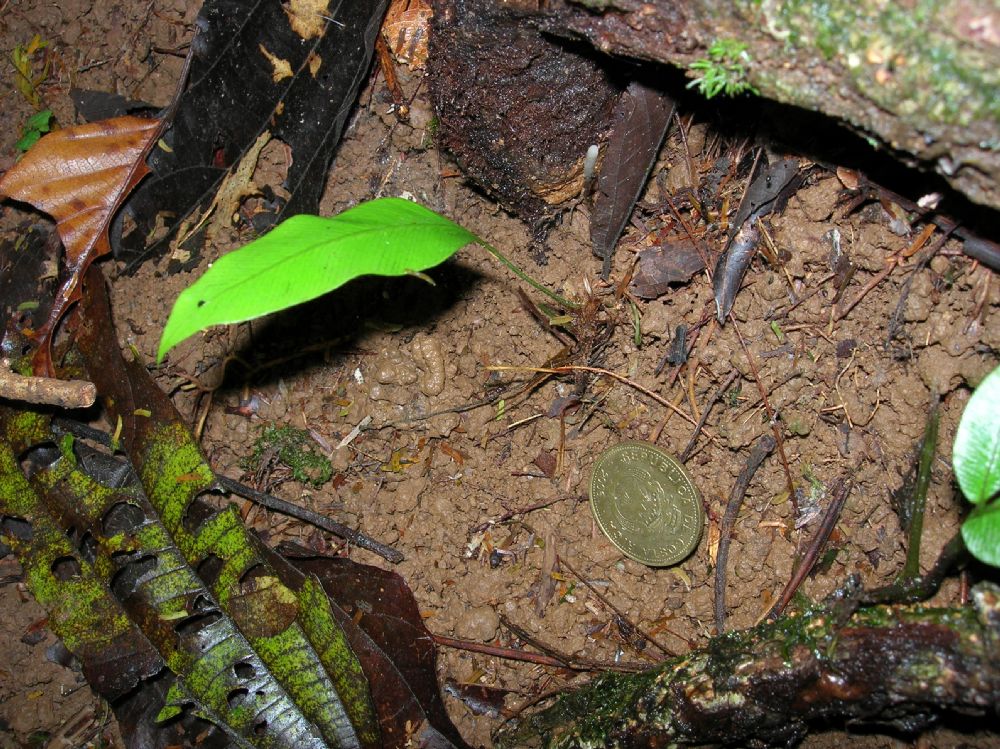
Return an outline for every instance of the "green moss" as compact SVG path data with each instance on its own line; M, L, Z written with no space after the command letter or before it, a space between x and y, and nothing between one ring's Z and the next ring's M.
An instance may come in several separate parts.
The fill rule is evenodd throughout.
M791 55L797 50L813 48L827 60L840 63L861 93L886 110L908 116L917 115L927 123L966 126L979 119L1000 120L1000 98L994 95L1000 83L1000 72L983 53L970 44L962 44L944 32L951 27L947 4L931 0L917 0L912 7L868 0L790 0L765 7L765 25L773 36L783 39Z
M256 441L251 456L242 462L242 467L253 472L259 471L274 459L291 469L293 477L298 481L318 487L330 480L332 476L332 467L328 459L323 456L307 431L289 426L279 427L268 425Z

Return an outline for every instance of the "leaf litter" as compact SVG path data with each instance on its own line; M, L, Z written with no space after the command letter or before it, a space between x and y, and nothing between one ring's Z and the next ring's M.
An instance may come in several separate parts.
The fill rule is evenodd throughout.
M396 428L364 432L332 460L347 478L337 497L288 485L288 496L319 507L343 500L343 517L408 551L398 570L415 591L422 620L435 632L505 642L510 636L495 623L498 610L565 651L614 657L615 640L590 640L587 629L602 623L583 589L557 591L540 620L532 617L530 596L543 560L542 544L535 542L518 564L485 565L464 556L469 527L566 491L583 493L590 463L604 446L625 437L648 437L665 416L655 405L599 380L587 393L593 400L567 428L582 430L565 442L556 418L509 429L536 406L545 411L549 397L502 414L495 406L423 418L443 408L463 406L496 383L483 367L492 363L538 366L556 346L512 300L510 283L483 263L477 284L467 288L460 275L440 275L446 285L434 291L408 280L359 289L350 302L317 303L294 321L253 324L257 365L323 344L306 367L265 368L248 378L211 391L204 443L220 464L234 466L249 449L257 430L244 416L224 413L222 405L236 405L244 388L262 396L260 417L312 428L335 443L365 417ZM784 420L799 436L790 439L791 460L830 484L848 466L858 482L841 523L847 532L831 572L805 584L806 593L818 596L834 588L848 570L860 570L868 586L893 577L901 562L896 521L886 500L921 433L931 387L945 395L941 441L950 439L970 382L985 368L975 351L997 347L997 288L984 269L942 253L915 276L902 344L885 352L878 338L902 281L892 274L830 331L820 280L830 273L827 216L840 185L827 177L806 184L771 227L779 245L793 250L784 271L755 260L735 304L736 314ZM334 185L324 200L325 214L370 196L373 177L392 195L410 191L436 207L455 206L451 215L528 265L525 230L468 192L435 180L437 154L420 150L426 134L376 110L345 141ZM710 569L701 550L680 568L686 577L643 568L616 555L592 530L585 504L572 502L523 517L537 539L553 533L560 549L573 548L575 565L640 625L665 619L686 637L696 640L711 617ZM700 405L743 356L728 332L699 336L697 372L668 369L659 381L650 375L674 326L680 319L694 325L712 305L711 292L698 278L643 306L643 349L630 344L631 334L613 339L607 365L682 398L688 389ZM774 465L765 464L746 497L754 512L737 518L726 610L734 628L750 624L787 580L794 549L789 537L790 505L780 497L783 478ZM751 441L761 434L753 382L740 377L708 423L719 441L703 443L688 465L711 507L719 511ZM151 267L115 284L115 308L123 334L151 361L169 302L187 279L157 277ZM858 267L849 298L882 267L882 258L907 244L887 230L877 213L840 219L843 240ZM530 668L455 651L443 651L441 669L464 682L474 681L527 694L545 686ZM584 294L580 257L587 252L585 223L579 216L553 234L550 266L536 272L543 281ZM211 334L160 379L172 391L193 375L212 388L211 375L243 334ZM935 475L927 502L938 521L925 538L925 567L958 518L946 475ZM410 335L425 328L429 313L445 362L445 387L435 396ZM318 549L330 549L336 540L251 512L249 519L273 538L288 535ZM484 743L496 721L472 716L452 701L447 706L468 739ZM561 468L550 478L519 477L543 449L561 454ZM384 140L392 152L407 153L407 170L394 170L369 159ZM385 476L377 467L403 447L416 463L400 475ZM194 418L206 399L205 390L181 389L176 399L186 417ZM697 122L686 147L696 157L712 150L710 131ZM678 453L690 429L672 421L662 433L661 443ZM780 322L787 341L780 344L765 316L798 304ZM432 446L444 440L465 457L460 466ZM363 333L335 321L367 318ZM670 170L668 185L687 181L686 170ZM662 206L654 187L639 204ZM612 279L621 274L625 256L616 258ZM665 150L682 148L673 135ZM465 290L456 296L447 286L457 283ZM550 671L546 683L565 677Z

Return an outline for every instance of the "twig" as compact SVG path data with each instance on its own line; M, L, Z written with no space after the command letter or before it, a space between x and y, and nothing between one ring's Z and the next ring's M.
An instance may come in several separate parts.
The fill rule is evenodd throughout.
M716 632L720 634L724 631L725 611L726 570L733 528L750 482L765 458L774 450L775 440L771 435L765 434L759 438L752 448L744 466L733 485L720 528L720 535L716 561L714 608Z
M503 658L562 668L573 668L570 664L562 660L546 655L539 654L513 648L500 647L477 642L452 638L431 633L431 636L435 643L442 646L490 655ZM588 670L582 668L577 670Z
M910 578L899 578L889 585L862 592L858 599L862 605L908 603L925 600L936 593L946 575L957 561L967 554L960 532L956 533L942 550L935 564L927 574Z
M886 261L886 267L867 283L854 299L833 312L833 321L838 321L842 319L873 289L887 277L897 267L901 264L902 260L912 255L921 249L935 229L934 224L928 224L906 249L891 255ZM935 251L941 247L950 235L950 232L945 232Z
M480 238L476 238L476 243L483 247L514 274L537 290L544 294L560 305L565 309L579 309L581 305L579 303L573 302L550 290L529 276L491 244Z
M627 673L633 673L647 669L647 665L629 664L618 664L602 662L550 656L519 649L491 645L467 640L457 639L431 633L432 640L439 645L497 657L559 668L565 668L578 671L606 670Z
M685 463L689 459L699 435L704 425L713 406L723 394L732 384L740 373L738 370L734 370L722 385L717 389L706 403L702 414L691 436L687 445L680 455L680 462Z
M481 523L470 530L472 534L479 533L490 527L508 522L516 516L526 514L537 510L546 508L552 505L565 500L574 499L579 502L586 501L586 497L574 495L564 495L538 502L522 508L516 508L506 512L495 520L488 520Z
M859 178L864 181L858 188L869 197L881 200L883 197L897 204L910 213L915 213L925 220L935 225L945 233L952 233L963 241L963 252L968 256L980 261L994 270L1000 269L1000 245L992 241L985 239L947 216L935 214L932 209L922 207L910 200L888 189L869 180L865 174L859 174Z
M792 504L794 514L798 515L798 504L795 495L795 490L787 458L784 449L783 440L774 411L770 404L760 376L759 371L742 335L736 319L731 310L729 317L752 372L760 394L762 402L766 410L785 473L790 500Z
M937 395L934 394L921 445L916 479L912 496L908 499L909 509L908 547L906 559L900 577L902 581L918 578L920 573L919 564L921 541L926 498L931 476L931 469L937 445L939 418L939 407Z
M534 637L520 626L512 622L501 613L500 618L500 623L519 639L539 650L569 664L576 664L598 670L613 670L631 673L644 671L649 667L645 664L635 663L617 663L579 657L564 653L550 646Z
M951 234L946 232L932 247L919 258L910 272L902 286L896 306L889 320L886 339L889 344L896 338L903 324L903 319L906 305L914 279L919 271L926 267L941 249L949 238Z
M800 563L790 579L778 600L768 613L766 619L775 620L782 612L802 582L812 569L835 526L838 521L844 505L852 487L852 483L850 479L846 481L840 479L833 487L834 496L824 513L820 526L805 552Z
M561 373L568 371L586 371L609 376L641 392L679 415L693 425L697 424L695 419L669 401L625 376L606 369L579 365L567 365L553 368L552 372Z
M54 378L24 376L12 371L5 366L0 366L0 398L36 404L50 405L68 409L87 408L93 405L96 399L96 387L92 382L80 380L62 380Z
M633 623L627 615L619 609L599 591L591 583L578 573L568 561L560 555L559 562L565 565L568 570L578 579L605 605L620 617L630 624L643 638L667 656L676 655L662 645L650 635Z
M309 523L334 534L354 545L372 552L395 564L401 562L405 558L402 553L377 541L362 533L309 510L266 493L258 491L224 475L216 473L216 480L226 490L267 508Z

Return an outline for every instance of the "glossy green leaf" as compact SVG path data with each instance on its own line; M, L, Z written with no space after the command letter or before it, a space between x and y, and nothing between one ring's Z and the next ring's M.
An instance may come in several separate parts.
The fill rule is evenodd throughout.
M976 507L963 524L961 531L963 539L967 548L971 554L981 561L1000 568L1000 502L993 503Z
M1000 366L985 378L974 392L965 408L956 434L953 451L953 461L955 476L964 495L973 504L981 504L1000 493Z
M267 234L216 261L202 277L178 296L162 335L158 353L158 362L176 344L210 326L246 321L319 297L362 275L399 276L437 266L464 245L481 241L475 234L419 204L398 198L383 198L358 205L332 218L300 215L284 221Z
M981 561L1000 567L1000 366L983 380L974 392L966 406L957 430L953 450L953 466L956 479L965 497L976 506L962 526L962 537L970 552Z

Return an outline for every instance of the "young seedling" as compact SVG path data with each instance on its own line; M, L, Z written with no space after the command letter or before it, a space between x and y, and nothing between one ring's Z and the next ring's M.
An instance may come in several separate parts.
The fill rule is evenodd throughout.
M45 109L28 118L21 130L21 137L15 144L15 149L22 153L27 152L41 137L52 129L53 112L49 109Z
M964 542L971 554L981 561L1000 568L1000 417L1000 367L996 367L977 387L966 406L957 430L953 448L953 469L960 488L967 500L975 506L963 524L961 531Z
M246 321L314 299L339 287L353 279L365 275L399 276L416 275L441 263L465 245L479 244L519 277L569 310L578 306L551 291L527 275L482 238L446 218L414 202L398 198L382 198L361 204L331 218L300 214L286 220L265 235L217 260L204 275L178 296L162 334L157 359L160 363L171 348L195 333L212 326Z
M14 85L24 98L36 109L41 107L41 97L38 91L39 86L47 79L49 71L49 60L44 61L42 70L37 75L34 71L34 56L49 46L49 42L44 40L36 34L26 46L16 44L10 56L11 62L15 70Z

